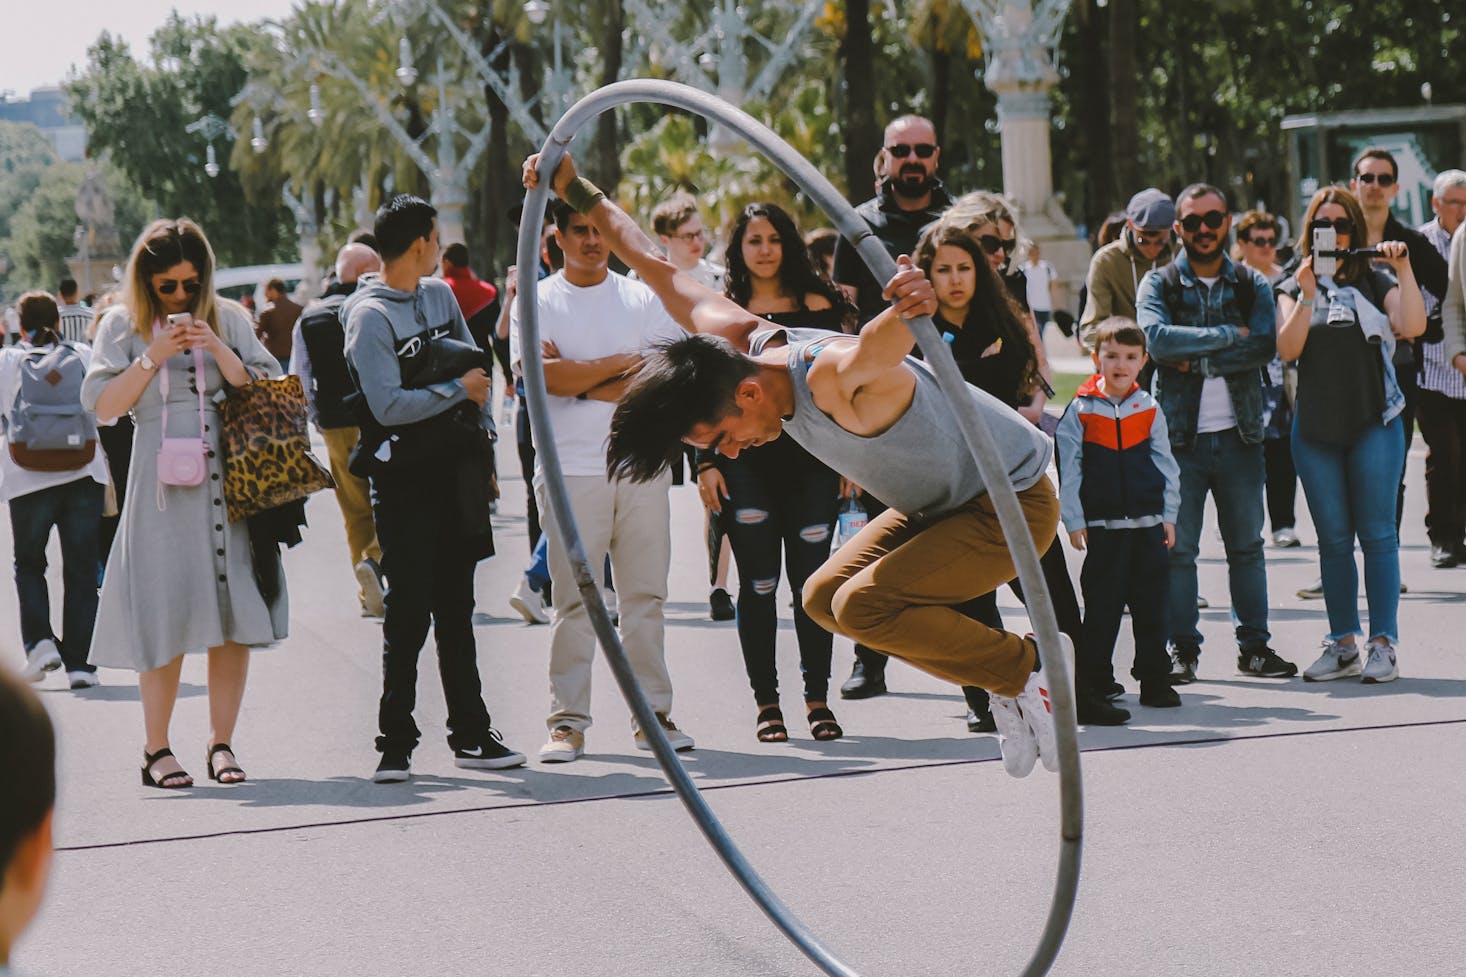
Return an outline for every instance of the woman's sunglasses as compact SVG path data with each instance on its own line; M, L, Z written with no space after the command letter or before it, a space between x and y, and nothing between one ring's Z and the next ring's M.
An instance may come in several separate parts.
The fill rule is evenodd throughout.
M1331 219L1317 218L1312 220L1309 225L1310 229L1332 228L1338 233L1352 235L1354 228L1354 224L1352 220L1346 217Z
M886 147L886 151L895 158L902 160L914 152L919 159L927 159L933 156L938 147L933 144L919 143L914 145L901 143Z
M978 242L985 253L990 255L997 254L1000 250L1011 254L1016 248L1017 242L1016 238L1002 239L995 235L988 234L979 236Z
M186 280L165 279L156 286L157 293L161 295L172 296L181 284L185 295L195 295L201 290L201 282L197 277Z
M1243 243L1262 248L1272 248L1277 246L1277 238L1272 236L1266 237L1251 236L1242 238Z
M1203 224L1209 229L1214 230L1220 228L1226 219L1226 214L1218 209L1201 214L1190 214L1180 220L1182 228L1189 233L1194 233L1200 229Z

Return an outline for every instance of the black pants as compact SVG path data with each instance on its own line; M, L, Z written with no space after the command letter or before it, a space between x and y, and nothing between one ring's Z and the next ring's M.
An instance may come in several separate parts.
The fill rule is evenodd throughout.
M1298 480L1292 457L1291 436L1286 436L1264 439L1264 457L1268 516L1272 532L1287 528L1292 529L1296 524L1295 508Z
M452 468L372 480L373 507L384 572L389 582L383 631L383 690L379 708L378 751L413 751L421 736L413 717L419 656L431 623L436 641L440 676L448 711L448 745L455 750L485 745L489 739L490 717L482 696L472 624L476 558L462 543L455 501L457 479Z
M1133 634L1136 648L1132 676L1142 682L1165 680L1172 668L1166 648L1169 577L1169 551L1165 544L1164 526L1158 525L1144 528L1113 530L1090 526L1087 533L1087 552L1080 579L1085 603L1080 657L1089 666L1091 685L1113 683L1113 654L1125 605L1131 608Z
M538 544L541 532L538 504L533 486L536 454L533 444L527 400L522 388L518 393L518 404L516 414L516 436L522 476L525 485L527 501L527 525L529 548L532 554Z
M122 415L114 425L98 427L99 439L106 458L115 493L119 515L101 517L99 560L104 568L120 523L120 514L125 501L127 481L133 447L134 425L129 415Z
M40 641L55 637L66 671L96 671L87 661L97 609L97 555L99 521L103 503L103 487L84 473L74 480L15 497L9 503L22 641L27 653ZM47 581L47 547L53 528L58 533L62 558L64 586L62 632L58 639L52 629L50 596Z
M1397 500L1396 528L1397 534L1402 521L1405 497L1405 472L1408 465L1408 455L1413 442L1417 412L1421 392L1418 383L1415 364L1404 366L1397 366L1396 376L1398 385L1405 399L1405 405L1401 415L1405 436L1405 460L1402 464Z
M747 674L758 706L779 702L776 666L777 600L781 553L794 599L794 620L806 701L825 701L828 693L833 637L810 618L803 608L802 589L807 578L827 560L838 506L838 475L784 437L768 444L743 451L736 460L718 456L716 462L730 492L721 516L738 570L737 628Z
M1053 604L1059 630L1070 638L1076 648L1076 684L1078 688L1093 687L1096 680L1101 677L1103 664L1089 661L1081 633L1082 620L1078 601L1068 572L1061 539L1056 537L1052 544L1041 554L1040 563ZM1003 624L997 605L997 592L991 592L960 605L961 612L992 628L1002 630ZM989 697L986 690L975 687L963 687L964 696L970 708L979 713L989 710ZM1016 577L1008 586L1021 602L1026 603L1021 583Z
M1466 534L1466 411L1466 400L1456 399L1435 391L1422 389L1419 393L1418 418L1422 435L1429 448L1425 465L1425 474L1428 509L1425 522L1430 541L1435 546L1460 547Z

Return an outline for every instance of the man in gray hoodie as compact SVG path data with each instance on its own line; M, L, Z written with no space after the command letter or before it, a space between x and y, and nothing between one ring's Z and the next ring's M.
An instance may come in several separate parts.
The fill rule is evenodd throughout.
M448 742L459 768L500 769L523 765L525 756L505 748L483 701L472 626L474 569L479 558L492 554L492 539L464 532L464 492L472 492L473 445L488 438L480 427L491 384L484 368L475 367L455 378L435 378L425 386L407 386L403 366L411 366L434 340L449 339L474 344L450 286L431 276L440 256L436 210L416 196L398 195L379 209L374 228L384 266L382 273L364 275L342 308L347 359L362 396L357 408L364 429L353 466L370 476L377 533L389 587L385 599L383 683L376 748L382 756L373 779L378 783L406 781L420 732L413 719L418 658L430 624L434 626L448 716ZM449 432L469 445L443 450L443 437ZM488 486L482 485L486 513Z

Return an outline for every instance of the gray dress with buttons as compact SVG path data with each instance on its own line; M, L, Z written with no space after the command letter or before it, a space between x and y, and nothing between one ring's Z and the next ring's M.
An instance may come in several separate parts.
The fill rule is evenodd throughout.
M233 642L253 647L269 646L287 635L288 605L282 572L280 595L267 605L254 580L246 522L229 523L224 506L220 422L213 399L225 386L213 355L203 353L208 477L198 486L162 486L164 508L160 511L156 456L163 433L160 375L154 375L131 411L135 424L132 458L118 532L107 564L89 656L92 665L147 671L166 665L178 656ZM102 319L82 392L83 405L93 410L103 389L145 351L148 344L135 330L126 308L115 308ZM168 433L171 437L198 436L200 423L194 357L185 350L159 365L159 372L169 370ZM252 376L274 375L278 365L255 335L247 314L236 305L220 303L220 331L225 344L237 351Z

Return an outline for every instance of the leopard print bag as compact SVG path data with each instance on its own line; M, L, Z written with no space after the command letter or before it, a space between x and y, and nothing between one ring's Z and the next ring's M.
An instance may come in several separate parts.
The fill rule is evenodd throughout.
M229 521L235 522L261 512L303 499L313 492L336 487L331 474L310 452L306 400L300 378L294 374L275 379L260 379L231 390L220 406L225 463L224 492Z

